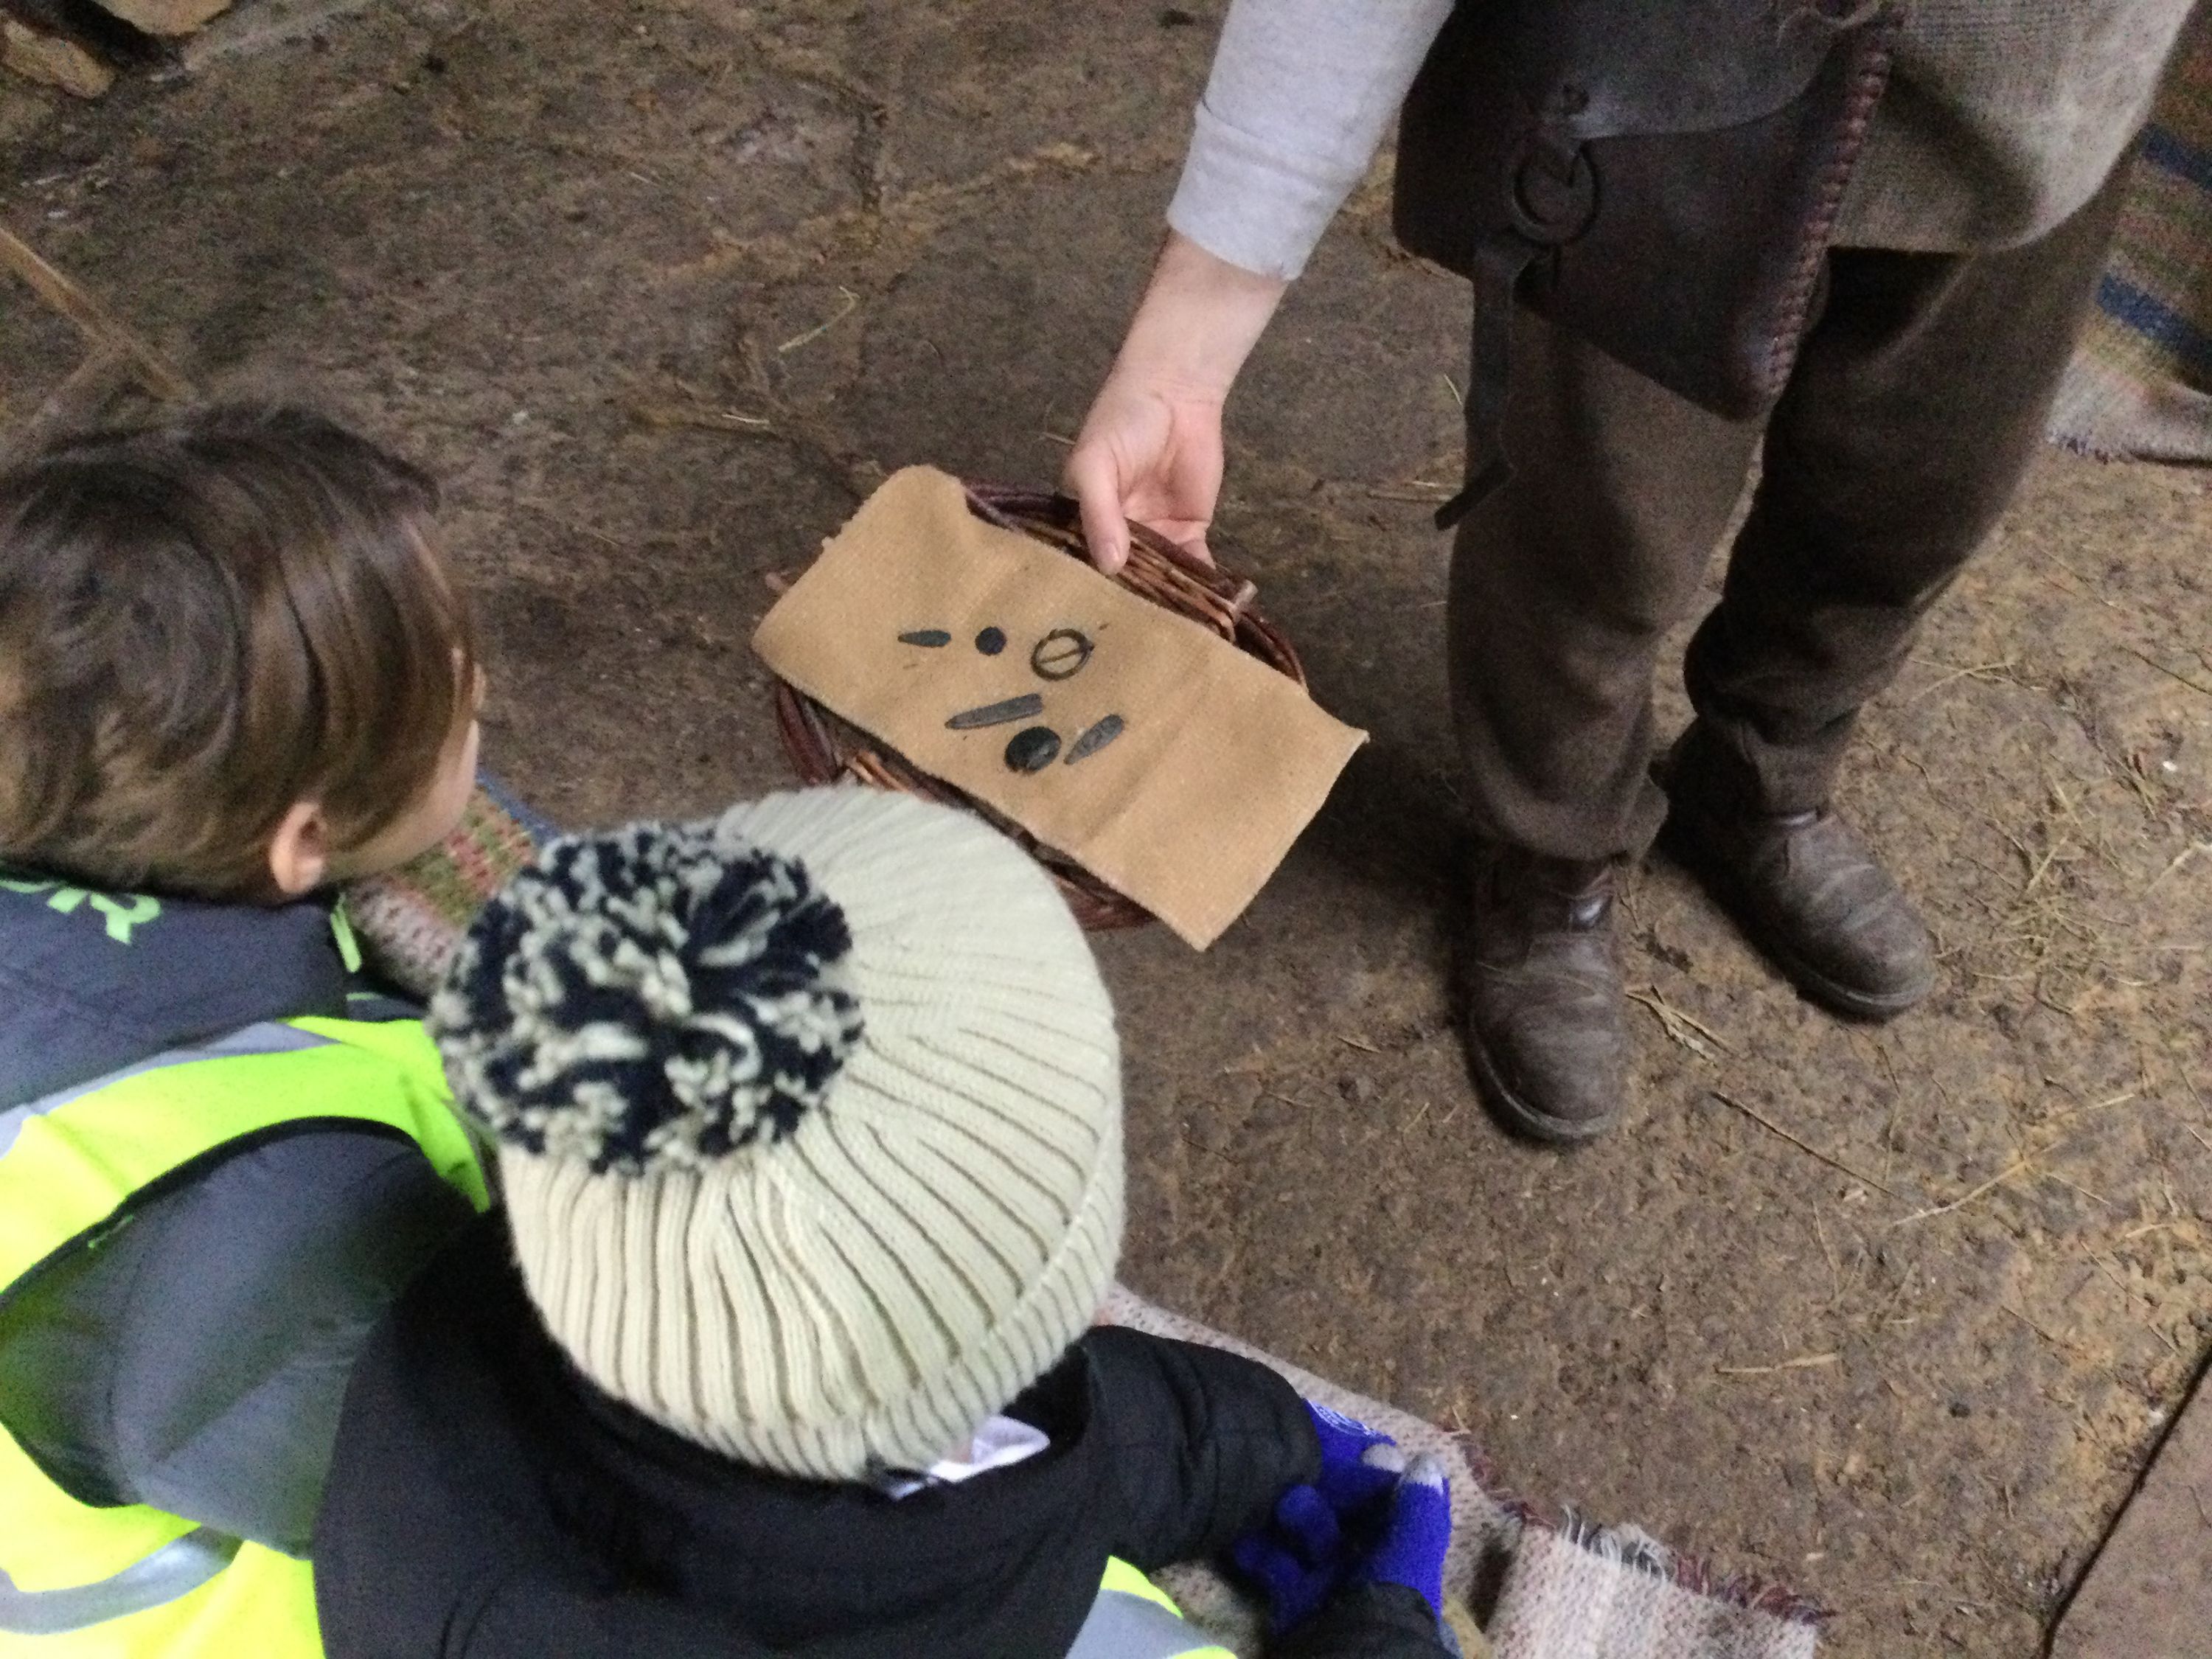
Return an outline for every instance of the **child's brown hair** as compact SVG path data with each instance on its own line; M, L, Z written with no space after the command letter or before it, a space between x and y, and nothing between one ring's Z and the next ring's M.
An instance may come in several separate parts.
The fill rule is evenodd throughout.
M216 407L156 426L64 439L0 476L0 859L104 886L245 901L269 897L270 838L295 802L319 802L338 847L365 842L420 798L473 702L476 645L465 604L447 575L432 537L436 488L423 472L325 417L297 410Z

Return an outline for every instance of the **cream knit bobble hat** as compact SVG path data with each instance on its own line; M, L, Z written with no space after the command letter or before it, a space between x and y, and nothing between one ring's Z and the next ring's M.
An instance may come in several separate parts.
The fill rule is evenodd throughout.
M1109 1285L1123 1219L1120 1065L1110 1004L1085 939L1048 878L1012 843L969 815L896 794L845 787L785 793L734 808L715 825L652 826L555 840L477 921L432 1007L432 1025L460 1102L495 1134L511 1229L526 1286L553 1337L593 1382L667 1428L743 1462L799 1477L842 1480L928 1467L1041 1376L1090 1325Z

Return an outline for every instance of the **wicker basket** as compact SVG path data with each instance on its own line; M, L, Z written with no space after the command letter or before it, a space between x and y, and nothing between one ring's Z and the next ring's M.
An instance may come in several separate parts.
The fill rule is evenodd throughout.
M787 750L801 779L811 785L846 778L974 811L1027 848L1054 877L1085 929L1100 931L1138 926L1152 919L1148 912L981 801L916 768L905 758L778 678L775 692L779 725ZM1211 629L1254 657L1303 685L1305 678L1298 657L1281 632L1251 609L1255 585L1197 561L1146 527L1132 524L1131 555L1116 580L1127 590ZM1030 536L1079 559L1087 556L1076 501L1057 494L973 483L967 487L970 509L985 521Z

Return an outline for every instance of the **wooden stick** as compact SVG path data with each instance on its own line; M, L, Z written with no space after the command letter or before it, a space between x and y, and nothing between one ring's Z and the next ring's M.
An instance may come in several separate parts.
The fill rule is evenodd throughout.
M2004 1185L2032 1168L2042 1154L2039 1151L2021 1156L1998 1173L1954 1200L1917 1211L1892 1224L1899 1226L1952 1212Z
M123 380L131 378L132 368L128 357L106 344L97 345L70 374L49 393L27 422L27 433L35 435L57 431L78 424L95 416Z
M1820 1367L1839 1363L1839 1351L1801 1356L1772 1364L1752 1366L1715 1365L1717 1374L1726 1376L1741 1377L1773 1375L1790 1370Z
M1825 1164L1893 1199L1900 1198L1899 1194L1882 1182L1812 1146L1774 1122L1751 1107L1719 1091L1707 1091L1717 1100L1747 1116L1772 1133L1796 1146Z
M186 401L194 395L193 388L155 349L112 315L107 308L4 228L0 228L0 263L15 272L54 309L70 319L96 348L105 348L130 362L133 374L150 394L169 402Z
M2129 646L2129 651L2147 665L2191 690L2206 696L2212 696L2212 685L2206 685L2185 674L2166 665L2142 650Z

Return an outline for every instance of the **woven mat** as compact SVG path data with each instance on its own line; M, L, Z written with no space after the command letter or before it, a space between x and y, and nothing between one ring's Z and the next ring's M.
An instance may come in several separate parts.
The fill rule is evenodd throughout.
M2197 26L2185 42L2145 137L2090 323L2053 408L2050 435L2067 447L2099 457L2178 461L2212 461L2212 26Z
M420 1000L427 997L441 977L462 934L490 895L530 860L538 842L550 836L553 829L488 775L481 775L460 825L445 842L396 871L352 884L344 891L344 906L369 963L386 981Z
M1819 1609L1791 1594L1741 1581L1720 1581L1633 1528L1597 1528L1569 1514L1559 1522L1503 1494L1468 1438L1339 1386L1199 1323L1160 1309L1117 1285L1101 1316L1104 1322L1226 1349L1274 1367L1304 1395L1388 1431L1409 1449L1435 1452L1450 1473L1455 1532L1446 1571L1448 1622L1468 1659L1813 1659ZM399 871L348 888L344 903L370 961L395 984L422 997L436 984L468 923L491 892L526 860L550 829L489 778L484 778L453 838ZM1194 1624L1249 1659L1265 1654L1257 1608L1211 1567L1192 1564L1160 1575Z

